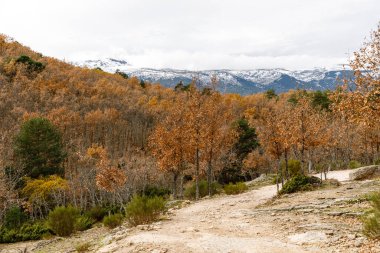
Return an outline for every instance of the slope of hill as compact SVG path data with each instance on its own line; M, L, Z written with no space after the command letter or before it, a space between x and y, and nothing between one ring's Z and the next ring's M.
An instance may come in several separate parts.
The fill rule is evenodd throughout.
M67 173L75 172L80 165L78 155L85 154L87 149L95 144L102 145L107 151L109 156L115 159L124 159L134 167L142 160L147 163L154 163L144 150L149 133L154 126L155 119L153 114L147 106L149 101L152 97L165 97L174 95L174 91L157 86L147 84L145 88L141 87L137 78L124 78L120 75L107 73L103 71L79 68L53 58L46 57L5 36L0 35L0 164L0 168L13 165L13 142L23 121L35 117L43 117L48 119L61 131L64 148L67 154L67 161L65 167ZM0 215L7 203L2 196L9 196L0 194ZM86 190L96 190L94 179L88 178L89 185ZM79 176L74 176L73 180L79 183L85 181ZM90 175L84 168L80 172ZM139 180L134 181L131 185L139 184ZM0 181L3 174L0 170ZM156 169L150 169L149 173L154 171ZM136 169L136 174L141 173Z
M293 89L299 88L309 90L319 90L334 89L341 78L352 76L352 72L344 70L333 70L319 69L292 71L284 69L264 69L242 70L218 70L192 71L172 69L133 68L127 61L110 58L102 60L91 60L74 63L79 66L85 66L91 68L100 68L108 72L113 73L117 70L127 73L130 76L135 76L143 80L160 83L167 87L173 87L181 81L185 84L190 83L193 77L198 77L206 86L212 76L216 75L220 83L219 90L225 93L237 93L243 95L251 94L265 91L269 89L274 89L278 92L284 92Z

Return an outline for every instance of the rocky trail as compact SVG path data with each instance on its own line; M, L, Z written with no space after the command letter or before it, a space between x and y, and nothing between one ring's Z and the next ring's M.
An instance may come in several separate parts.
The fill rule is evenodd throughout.
M334 178L342 182L342 186L325 188L314 191L286 195L280 198L273 198L276 193L276 186L267 186L238 195L229 196L221 195L216 197L203 199L197 202L182 202L182 208L174 208L170 209L165 219L150 225L141 225L131 229L125 225L113 230L107 230L103 227L95 228L66 239L58 238L43 241L5 245L0 252L75 252L75 245L86 242L91 243L90 252L173 252L177 253L186 252L266 252L270 253L283 252L380 252L380 243L366 239L361 233L361 224L359 217L368 206L368 202L363 200L363 196L369 192L380 190L380 180L354 181L348 181L350 171L336 171L328 173L328 178Z

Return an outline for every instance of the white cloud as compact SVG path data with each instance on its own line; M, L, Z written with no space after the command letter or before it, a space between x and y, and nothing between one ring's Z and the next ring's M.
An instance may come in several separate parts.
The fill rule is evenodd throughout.
M151 67L167 67L185 69L207 69L226 68L241 69L282 67L292 69L303 69L313 67L330 67L346 62L348 55L359 48L364 38L379 23L380 4L379 0L260 0L191 0L186 1L170 0L73 0L57 1L41 0L37 1L19 0L3 1L0 10L0 32L14 37L19 41L46 55L74 61L106 57L124 58L136 66Z

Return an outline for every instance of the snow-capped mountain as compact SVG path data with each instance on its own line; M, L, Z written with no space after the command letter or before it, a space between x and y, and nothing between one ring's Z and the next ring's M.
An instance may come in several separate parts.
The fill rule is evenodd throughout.
M119 70L131 76L135 76L142 80L158 83L168 87L173 87L180 82L184 84L190 83L194 76L199 78L204 85L208 84L212 76L216 75L219 81L219 90L225 93L237 93L244 95L265 91L269 89L275 89L277 93L299 88L310 90L319 90L334 89L342 78L348 78L352 77L352 72L345 70L327 70L322 68L318 69L292 71L284 69L264 69L242 70L230 70L226 69L220 70L190 71L185 70L167 69L135 68L126 61L118 59L108 58L103 60L90 60L74 63L76 65L91 68L100 68L105 71L113 73Z

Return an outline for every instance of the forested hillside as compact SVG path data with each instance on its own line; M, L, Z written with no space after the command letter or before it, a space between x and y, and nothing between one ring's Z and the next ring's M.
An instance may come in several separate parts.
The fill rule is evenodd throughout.
M18 170L23 165L18 166L19 161L15 156L13 151L15 135L20 131L20 125L29 119L37 117L44 117L57 127L62 135L62 141L66 155L62 166L65 171L65 177L69 179L70 189L87 189L79 194L83 203L78 204L85 206L94 204L88 198L97 191L94 180L94 169L87 159L87 149L95 145L103 147L106 151L106 155L114 165L123 165L128 171L128 187L123 190L128 192L151 178L159 180L151 159L146 150L146 143L148 135L159 116L158 111L151 103L161 97L169 99L175 93L157 86L147 84L145 88L141 87L139 81L135 78L126 79L121 75L113 75L97 70L82 69L51 58L44 57L2 35L0 42L1 73L0 77L1 111L1 158L2 168L12 168L12 175L16 182L24 173ZM129 195L122 195L126 200Z
M277 95L273 90L253 95L221 94L216 91L218 80L212 77L207 87L197 88L199 81L195 77L189 86L180 85L173 89L165 88L157 84L146 83L120 72L110 74L98 69L80 68L37 53L4 35L0 37L0 222L9 222L9 210L20 210L29 219L37 220L44 219L58 206L72 206L82 213L98 207L113 213L125 213L125 204L136 194L157 192L171 193L174 198L188 197L197 199L207 194L211 195L218 191L218 183L222 185L252 179L263 173L276 173L278 185L297 175L315 171L320 172L337 169L379 163L380 147L380 84L379 77L380 55L380 30L376 30L353 59L351 66L355 74L355 89L350 88L351 80L346 80L346 84L335 91L311 91L296 90ZM194 181L194 193L186 195L185 189L190 192ZM16 224L22 224L21 215Z

